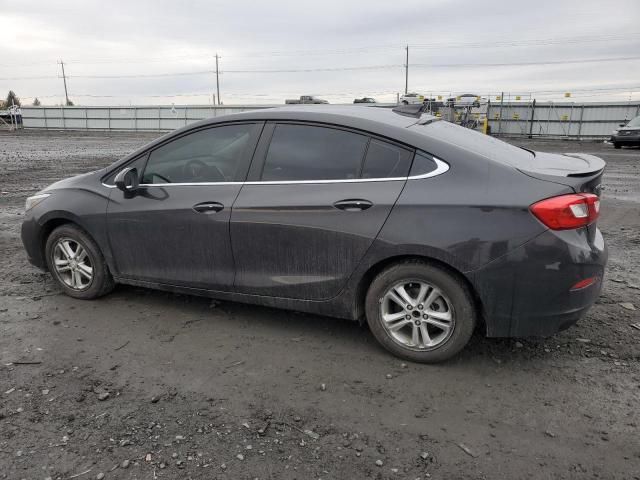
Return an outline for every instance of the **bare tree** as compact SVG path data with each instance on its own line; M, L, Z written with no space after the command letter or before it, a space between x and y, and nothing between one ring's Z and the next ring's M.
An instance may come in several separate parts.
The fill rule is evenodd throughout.
M35 106L40 106L41 104L40 100L36 97L37 98L34 98L32 105Z

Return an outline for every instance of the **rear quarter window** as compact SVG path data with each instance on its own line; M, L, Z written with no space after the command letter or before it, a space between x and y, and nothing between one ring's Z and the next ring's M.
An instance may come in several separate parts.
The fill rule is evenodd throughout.
M424 175L436 170L437 165L432 156L426 153L422 152L417 152L414 159L410 173L410 177Z

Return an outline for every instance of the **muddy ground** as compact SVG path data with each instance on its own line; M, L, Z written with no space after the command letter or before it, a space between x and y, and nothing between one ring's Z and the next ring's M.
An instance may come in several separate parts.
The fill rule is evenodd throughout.
M102 167L157 135L23 133L0 133L0 450L0 478L21 479L132 479L254 479L278 478L321 479L373 478L424 479L499 479L640 478L640 328L640 278L640 149L615 150L603 143L519 140L529 148L550 151L582 151L602 156L608 163L600 224L610 248L608 274L601 299L578 325L549 339L486 339L476 334L468 348L452 362L436 366L406 364L380 349L365 326L335 319L125 287L98 301L80 301L61 295L49 277L28 264L18 236L25 197L57 179Z

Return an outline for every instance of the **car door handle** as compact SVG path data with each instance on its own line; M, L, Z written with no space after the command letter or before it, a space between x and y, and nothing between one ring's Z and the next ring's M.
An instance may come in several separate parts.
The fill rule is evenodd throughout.
M200 213L215 213L220 211L224 209L224 205L220 203L216 202L202 202L193 206L193 210Z
M338 201L333 204L335 208L347 211L361 211L366 210L374 205L373 203L367 200L363 199L346 199L344 200Z

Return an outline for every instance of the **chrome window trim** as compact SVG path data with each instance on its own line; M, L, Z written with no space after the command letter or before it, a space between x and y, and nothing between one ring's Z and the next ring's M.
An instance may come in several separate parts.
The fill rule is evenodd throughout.
M447 163L435 157L432 157L436 164L436 169L424 174L411 176L362 179L312 180L269 181L222 182L204 182L182 183L139 184L142 187L156 187L179 186L205 186L228 185L276 185L299 184L322 184L345 183L385 182L390 181L400 181L426 179L440 175L448 171L450 167ZM116 188L115 185L109 185L102 183L102 185L108 188Z

